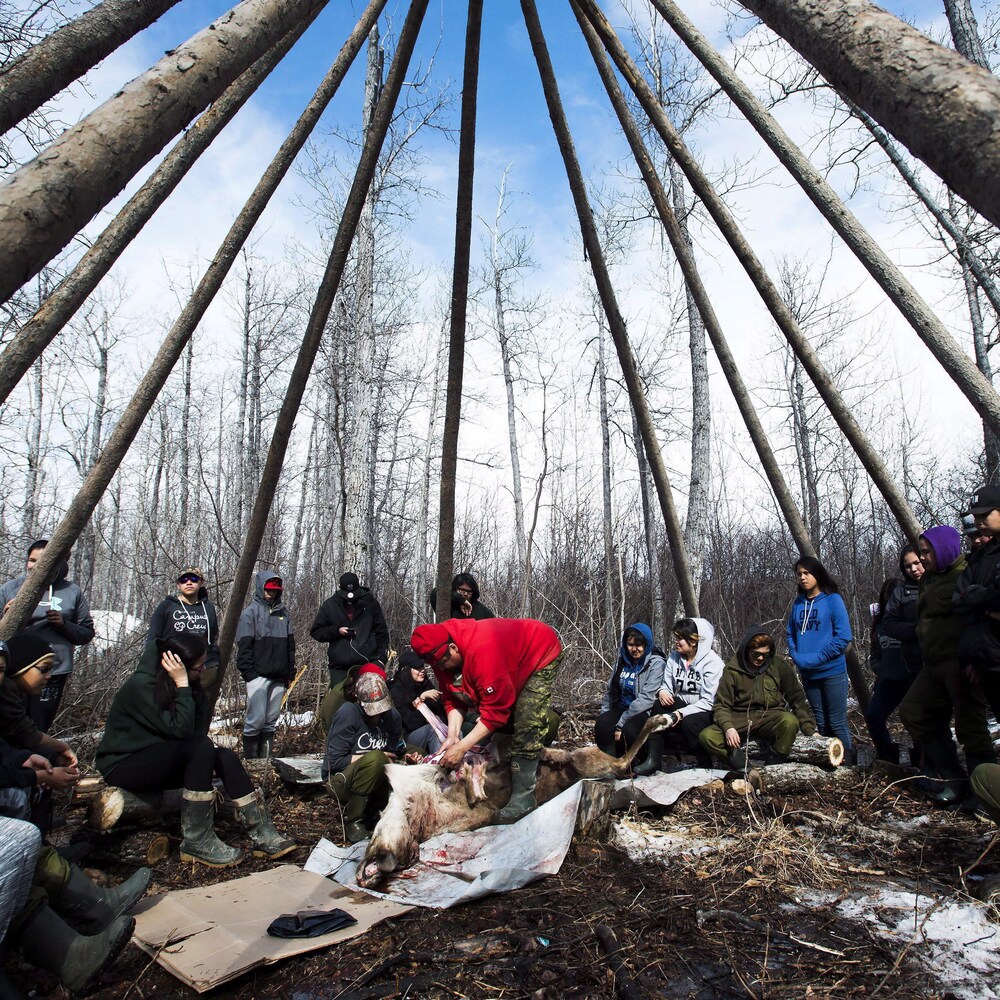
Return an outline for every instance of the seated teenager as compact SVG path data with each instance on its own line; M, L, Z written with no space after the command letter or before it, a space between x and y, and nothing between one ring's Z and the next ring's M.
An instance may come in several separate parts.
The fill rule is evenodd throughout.
M51 788L71 788L79 779L78 760L69 744L41 731L27 711L28 698L44 689L55 663L55 656L50 646L39 636L30 632L21 632L14 635L6 644L0 642L0 659L6 669L0 669L0 738L13 747L46 756L56 766L39 773L39 785Z
M408 648L400 656L399 667L389 687L393 705L400 715L404 739L408 745L422 750L426 754L434 754L440 747L442 741L433 727L419 710L419 705L424 705L447 725L439 691L429 676L429 668L413 650Z
M338 710L329 731L321 775L342 806L345 837L353 844L367 839L376 822L380 811L387 801L390 790L385 770L387 764L406 755L400 715L393 707L383 672L376 664L363 666L355 679L348 677L344 687L345 701Z
M712 724L712 708L724 666L723 661L712 648L715 631L710 622L702 618L681 618L672 628L674 648L667 660L662 686L658 693L654 714L668 714L671 720L671 728L650 735L647 760L634 771L639 776L650 775L661 769L664 752L676 755L694 755L702 766L711 766L711 759L699 741L701 730Z
M665 658L654 646L652 631L645 623L635 623L627 628L623 635L616 665L608 684L601 707L601 712L595 723L595 741L599 749L612 756L622 757L635 739L657 704L657 694L664 685Z
M277 832L262 799L233 750L215 746L207 733L210 720L207 699L199 684L208 648L203 636L182 634L148 644L134 673L115 696L95 762L108 783L139 794L183 787L181 859L224 868L242 861L242 852L220 841L214 830L214 777L220 778L250 836L255 856L278 858L296 849L295 843Z
M699 736L702 746L715 758L727 761L733 770L745 770L747 765L745 747L747 738L756 739L769 749L771 760L786 760L799 729L807 736L816 734L816 726L803 688L794 667L785 659L775 655L775 644L771 635L760 625L754 625L748 631L738 647L735 655L726 665L720 681L713 708L714 724L704 729Z

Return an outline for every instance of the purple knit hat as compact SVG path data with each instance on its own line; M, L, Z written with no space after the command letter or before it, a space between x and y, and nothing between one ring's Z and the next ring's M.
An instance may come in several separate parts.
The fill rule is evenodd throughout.
M937 566L936 572L941 573L945 572L961 555L962 541L962 536L955 528L945 525L939 525L930 528L919 536L925 539L934 551L936 556Z

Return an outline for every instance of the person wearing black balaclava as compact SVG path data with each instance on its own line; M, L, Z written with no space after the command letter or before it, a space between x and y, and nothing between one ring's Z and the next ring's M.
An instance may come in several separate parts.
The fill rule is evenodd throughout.
M68 579L69 554L54 567L39 602L23 629L34 633L51 647L55 657L55 664L44 688L28 699L28 713L42 732L47 734L58 711L65 686L73 670L75 647L89 644L95 636L95 627L87 600L79 586ZM31 543L28 551L25 574L4 583L0 588L0 602L5 612L48 543L47 539L39 539Z
M331 689L343 682L351 666L372 662L385 666L389 648L389 634L384 615L379 603L367 587L361 586L357 575L347 571L340 577L338 590L320 606L310 632L313 639L328 644L328 661Z

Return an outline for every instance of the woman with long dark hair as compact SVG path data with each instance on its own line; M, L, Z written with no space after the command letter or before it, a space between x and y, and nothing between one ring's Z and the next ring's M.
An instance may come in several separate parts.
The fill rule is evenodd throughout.
M847 721L848 678L845 651L853 639L847 610L836 582L818 559L804 555L794 565L798 590L786 628L789 653L802 678L803 685L820 733L841 739L846 749L853 749Z
M214 831L214 776L220 778L250 836L255 856L278 858L296 849L295 843L276 832L265 805L234 751L214 745L207 733L210 720L207 699L199 684L208 649L201 635L181 634L147 645L136 670L115 696L95 762L108 783L138 793L183 788L181 860L199 862L212 867L227 867L241 862L243 853L219 840Z
M900 580L885 581L872 622L871 657L876 679L869 708L864 715L879 758L899 764L899 746L893 742L886 725L889 716L899 706L921 668L922 659L916 635L918 585L925 572L915 545L906 544L899 556ZM912 763L919 748L915 747L910 757Z

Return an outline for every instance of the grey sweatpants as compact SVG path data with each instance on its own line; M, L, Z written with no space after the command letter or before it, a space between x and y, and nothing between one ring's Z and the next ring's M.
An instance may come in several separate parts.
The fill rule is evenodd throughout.
M281 703L287 686L286 682L259 677L247 682L247 708L243 736L254 736L273 734L280 713Z
M0 844L5 845L0 853L0 942L4 938L11 920L24 908L31 885L41 841L40 830L31 823L0 816Z

